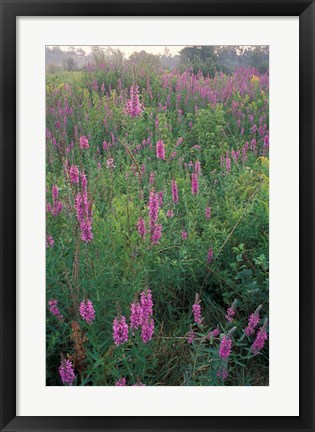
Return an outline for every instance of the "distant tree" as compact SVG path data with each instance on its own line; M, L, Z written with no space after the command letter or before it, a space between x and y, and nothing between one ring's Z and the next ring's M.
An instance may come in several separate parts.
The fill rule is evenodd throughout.
M160 59L159 55L155 55L151 53L147 53L147 52L143 50L139 52L134 52L130 55L129 59L133 64L138 65L159 65L160 61Z
M76 70L78 68L77 64L74 59L73 56L68 55L64 60L63 63L64 69L70 71Z
M262 73L267 71L269 67L269 47L267 46L252 46L254 47L250 47L244 51L242 55L243 57L243 65L248 66L252 66L258 69L258 71Z
M86 58L86 52L81 48L77 48L76 50L76 54L79 58L84 59Z
M233 72L237 67L244 66L252 66L258 69L259 72L265 72L269 67L269 46L255 46L251 47L247 46L190 46L183 48L180 52L182 67L192 66L194 73L197 73L199 69L205 75L214 75L215 72L220 71L227 73Z
M186 66L190 65L193 69L194 73L198 73L199 70L205 75L214 75L216 68L216 56L215 46L187 46L180 51L181 63Z
M93 60L96 65L98 66L101 64L105 64L105 53L103 48L99 46L92 46L91 48Z

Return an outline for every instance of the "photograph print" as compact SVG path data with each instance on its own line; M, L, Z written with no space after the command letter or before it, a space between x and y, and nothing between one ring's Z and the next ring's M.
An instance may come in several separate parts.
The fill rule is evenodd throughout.
M99 46L46 46L46 200L45 204L46 218L46 386L269 386L269 46Z

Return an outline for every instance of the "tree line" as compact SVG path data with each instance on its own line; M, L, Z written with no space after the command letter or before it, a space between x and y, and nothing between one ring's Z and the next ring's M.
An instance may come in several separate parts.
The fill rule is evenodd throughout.
M137 52L133 52L127 59L124 53L119 48L95 46L90 47L92 52L88 53L80 47L71 47L66 50L58 46L46 47L46 71L52 73L62 70L66 70L71 71L84 69L88 64L101 65L109 65L122 66L125 62L129 62L138 66L145 65L159 66L165 69L175 69L183 70L189 68L195 73L201 72L205 75L214 76L216 72L221 72L228 73L232 72L238 67L254 66L261 74L268 70L269 66L269 46L201 46L186 46L176 55L171 54L169 48L165 48L163 54L153 54L144 50Z

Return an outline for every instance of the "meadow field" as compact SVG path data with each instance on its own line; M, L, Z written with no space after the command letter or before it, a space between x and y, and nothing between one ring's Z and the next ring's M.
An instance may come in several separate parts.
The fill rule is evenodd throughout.
M47 386L269 386L269 214L269 71L260 72L250 64L230 72L217 71L208 75L189 66L168 69L157 64L136 64L127 61L115 64L91 64L79 70L46 72L46 202Z

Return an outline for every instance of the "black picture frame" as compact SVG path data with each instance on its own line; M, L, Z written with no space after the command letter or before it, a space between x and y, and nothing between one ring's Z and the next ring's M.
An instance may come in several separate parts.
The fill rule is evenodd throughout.
M191 430L228 431L314 431L314 319L315 315L314 300L314 201L315 91L315 2L310 0L204 0L114 1L96 0L92 1L70 0L62 1L0 0L1 56L1 94L0 197L0 270L1 296L0 300L1 338L0 431L116 431L141 430L168 431ZM300 193L300 366L300 415L296 417L207 417L40 417L16 417L16 209L16 38L16 17L21 16L75 16L81 16L197 16L299 16L300 128L299 141Z

